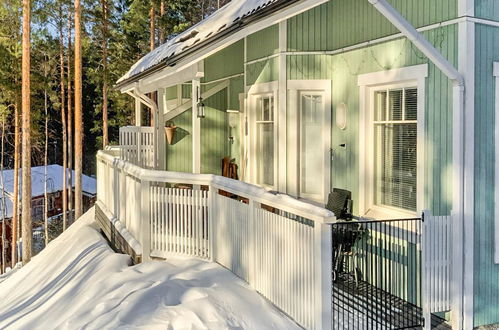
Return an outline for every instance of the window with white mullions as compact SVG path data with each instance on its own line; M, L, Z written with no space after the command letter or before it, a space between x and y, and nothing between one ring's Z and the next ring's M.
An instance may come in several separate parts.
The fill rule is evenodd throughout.
M416 87L375 91L374 100L375 104L373 125L374 139L374 205L394 207L412 211L417 211L417 106L418 94Z
M257 183L262 185L271 187L274 186L274 181L275 145L275 139L274 135L275 131L274 122L274 101L273 96L267 95L269 96L262 96L257 99L256 119L255 123L257 136L256 144L257 162Z

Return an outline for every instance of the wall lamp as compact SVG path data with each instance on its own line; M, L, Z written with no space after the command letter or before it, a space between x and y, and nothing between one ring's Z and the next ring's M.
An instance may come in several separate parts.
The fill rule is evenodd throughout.
M203 99L201 96L200 91L200 87L197 87L198 102L197 105L197 117L201 119L204 118L205 118L205 104L203 103Z

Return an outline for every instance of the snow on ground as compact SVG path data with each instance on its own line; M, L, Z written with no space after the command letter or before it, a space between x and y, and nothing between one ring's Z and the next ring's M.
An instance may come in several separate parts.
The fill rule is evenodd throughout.
M93 208L24 267L5 275L0 281L0 328L23 329L105 329L109 328L178 329L298 329L299 327L229 271L216 264L188 258L171 258L168 262L160 261L129 266L130 260L128 256L114 253L99 233L94 220L94 210Z

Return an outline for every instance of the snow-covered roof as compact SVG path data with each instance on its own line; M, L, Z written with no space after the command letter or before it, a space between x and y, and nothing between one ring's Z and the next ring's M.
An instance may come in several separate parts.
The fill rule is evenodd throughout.
M235 25L240 24L241 19L255 14L260 12L271 5L280 2L292 2L288 0L233 0L207 18L192 27L149 53L136 62L124 76L119 79L117 83L119 84L155 66L176 55L180 54L186 50L202 42L222 33Z
M59 165L47 165L47 187L48 193L52 193L63 190L63 167ZM44 166L31 167L31 175L32 197L42 196L44 194L45 172ZM3 170L3 179L6 195L8 195L7 202L7 217L12 217L12 202L10 197L14 195L14 170ZM84 194L93 196L97 194L96 183L96 179L82 174L82 190ZM22 170L19 170L19 188L22 184ZM2 207L1 202L1 180L0 183L0 212ZM72 184L74 188L75 182L74 178L75 174L73 170L73 180Z

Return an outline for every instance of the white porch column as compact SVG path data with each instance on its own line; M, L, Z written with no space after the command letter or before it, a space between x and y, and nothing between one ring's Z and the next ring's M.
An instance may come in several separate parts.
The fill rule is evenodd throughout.
M198 99L201 92L200 87L201 87L199 79L192 79L192 90L191 94L192 104L192 173L201 173L201 149L200 145L201 141L201 125L200 118L198 118Z
M165 100L165 89L163 88L158 89L157 104L157 108L158 108L156 116L157 120L155 120L155 126L157 130L157 138L156 142L157 144L157 148L158 170L166 170L166 140L164 126L165 128L164 114L166 109Z
M134 96L135 104L135 126L142 126L142 104L139 98L135 97Z

